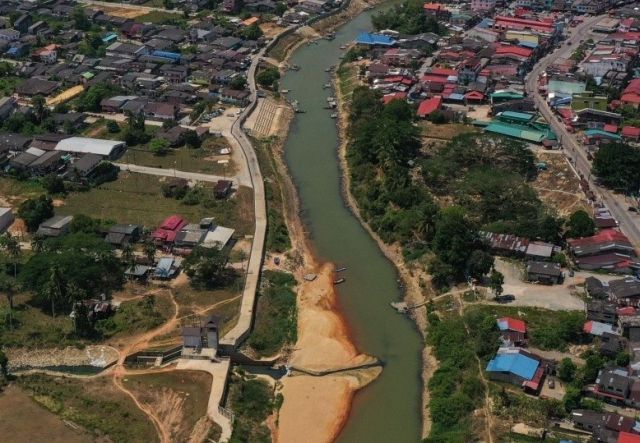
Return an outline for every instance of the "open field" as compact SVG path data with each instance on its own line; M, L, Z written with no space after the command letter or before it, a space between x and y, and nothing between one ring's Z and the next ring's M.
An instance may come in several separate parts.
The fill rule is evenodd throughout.
M0 177L0 204L17 208L20 203L26 199L36 197L45 192L44 189L38 180L28 180L22 181L7 177Z
M137 21L144 23L161 24L173 24L171 23L179 24L185 22L182 16L178 14L166 12L158 11L140 11L137 17ZM144 6L154 6L156 5L148 4Z
M6 346L33 348L59 348L67 346L80 345L91 343L90 339L77 338L73 333L73 323L67 315L59 315L52 317L49 312L33 305L31 294L23 293L15 295L14 302L14 330L9 330L3 315L0 331L0 341ZM155 296L153 306L146 306L143 301L139 300L122 303L116 314L109 319L97 322L97 328L102 335L115 339L129 336L133 333L145 331L157 326L171 316L173 307L167 296ZM0 312L6 312L9 306L5 296L0 301ZM94 339L101 338L99 333Z
M161 186L166 178L121 171L118 180L101 185L86 192L72 193L64 200L64 204L59 207L56 212L64 215L83 214L93 217L112 220L122 223L136 223L151 227L156 226L169 215L180 214L193 223L212 215L220 225L235 228L238 235L244 235L252 232L253 222L253 206L251 189L242 187L228 200L214 200L212 196L205 203L211 207L205 207L202 203L194 205L186 205L179 200L164 197L161 192ZM204 193L211 193L211 184L202 184Z
M211 375L205 372L195 371L175 371L163 373L128 376L123 383L135 394L139 401L151 408L171 431L171 441L190 441L190 437L198 435L207 435L210 426L205 424L209 422L206 418L208 400L211 384ZM200 422L206 422L196 426Z
M147 418L142 411L138 409L128 396L117 389L109 378L102 378L86 380L53 377L42 375L31 375L18 377L17 384L31 395L34 400L48 410L63 418L79 425L92 432L94 436L93 441L132 442L157 442L157 434L153 425ZM42 427L29 417L28 423L33 427Z
M459 123L436 124L422 119L418 124L422 130L423 140L429 141L430 140L441 140L448 141L454 138L455 136L467 133L478 133L479 131L476 127Z
M75 430L54 414L39 406L23 391L14 385L12 385L0 392L0 434L4 443L21 443L31 441L37 442L42 441L53 443L89 443L95 440L82 429Z
M125 154L117 162L128 163L150 167L172 169L174 168L180 171L193 172L232 177L236 173L236 168L230 155L219 155L219 150L223 148L227 148L230 146L223 137L215 138L210 137L204 142L202 147L198 149L193 149L185 147L170 150L167 155L161 156L154 155L147 147L135 148L129 148ZM218 163L222 160L227 163Z

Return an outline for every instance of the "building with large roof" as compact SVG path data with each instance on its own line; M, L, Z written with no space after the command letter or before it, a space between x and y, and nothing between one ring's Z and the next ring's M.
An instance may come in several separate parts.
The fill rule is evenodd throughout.
M77 154L95 154L100 155L104 158L114 159L121 155L126 150L126 143L122 141L118 141L83 137L71 137L59 141L55 148L56 151L60 151Z

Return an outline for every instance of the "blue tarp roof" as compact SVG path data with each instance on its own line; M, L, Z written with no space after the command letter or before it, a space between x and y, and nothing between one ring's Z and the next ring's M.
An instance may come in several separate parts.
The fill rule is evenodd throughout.
M486 372L505 372L512 373L527 380L531 380L539 366L539 362L531 358L519 353L506 353L496 355L488 364L486 368Z
M392 38L385 35L363 32L357 35L356 42L358 44L370 45L391 46L397 42Z
M181 56L179 53L164 51L156 50L151 53L152 56L165 58L170 59L176 61L180 60Z
M5 52L8 54L13 55L18 54L19 50L19 48L15 47L11 47Z
M172 267L174 262L174 258L161 258L158 263L155 269L154 275L160 277L168 277L172 275Z

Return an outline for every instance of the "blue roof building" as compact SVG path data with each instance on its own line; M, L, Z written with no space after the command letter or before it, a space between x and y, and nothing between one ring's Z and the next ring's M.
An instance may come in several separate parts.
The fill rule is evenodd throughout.
M178 53L165 51L156 50L151 53L152 56L157 57L163 58L169 60L173 62L179 62L181 58L181 54Z
M111 32L109 33L108 33L104 36L102 38L103 43L108 44L110 44L116 41L118 37L118 36L115 32Z
M393 46L396 44L396 40L388 36L380 34L375 34L364 32L357 35L356 44L370 46Z
M521 386L525 383L534 380L538 375L537 373L542 363L532 355L524 352L516 348L501 348L498 353L487 365L486 370L491 380L501 381Z

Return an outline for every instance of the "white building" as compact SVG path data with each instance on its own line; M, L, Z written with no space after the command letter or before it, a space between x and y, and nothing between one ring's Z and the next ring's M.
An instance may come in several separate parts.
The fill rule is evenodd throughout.
M55 150L60 151L77 154L88 154L88 153L100 155L106 158L112 159L116 158L124 152L126 148L126 142L82 137L71 137L62 140L56 145Z
M10 208L6 207L2 207L0 210L0 233L4 233L11 225L14 221L14 216Z

